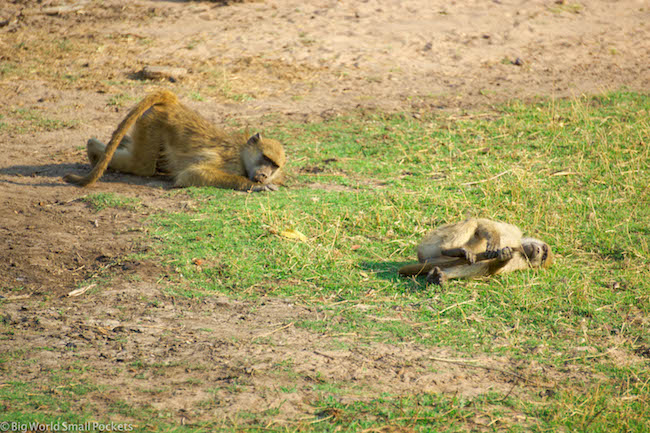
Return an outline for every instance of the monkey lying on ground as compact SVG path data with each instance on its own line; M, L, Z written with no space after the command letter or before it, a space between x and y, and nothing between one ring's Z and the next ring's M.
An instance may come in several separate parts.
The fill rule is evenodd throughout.
M91 185L101 177L107 167L123 172L144 176L152 176L158 171L166 171L174 177L176 186L213 186L248 191L266 191L277 190L277 184L282 183L282 168L286 162L283 146L277 141L263 138L257 133L248 138L241 134L229 134L214 126L198 114L178 102L177 98L171 91L161 90L149 94L129 112L113 133L108 146L92 137L87 144L87 152L93 170L83 177L72 174L65 175L64 180L82 186ZM132 126L131 136L125 135Z
M448 279L461 278L468 278L493 275L527 268L548 267L552 261L552 254L549 245L542 241L532 238L523 238L520 229L513 225L486 219L471 218L461 222L440 226L426 236L418 247L418 264L405 265L398 270L401 276L416 276L427 274L427 282L442 286Z

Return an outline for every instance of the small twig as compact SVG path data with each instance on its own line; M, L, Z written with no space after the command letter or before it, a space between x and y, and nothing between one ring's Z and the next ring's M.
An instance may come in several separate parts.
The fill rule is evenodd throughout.
M561 170L553 173L551 173L551 176L560 176L577 175L581 173L569 171L565 170Z
M262 338L267 337L277 332L290 327L294 325L294 322L290 322L290 323L286 325L269 332L264 334L262 334L254 338Z
M607 407L608 406L604 406L604 407L591 417L591 418L588 423L584 426L583 430L585 430L586 431L589 426Z
M440 315L445 312L449 310L464 304L472 303L476 301L473 300L470 300L466 301L454 304L438 312L438 315Z
M46 7L41 9L31 8L22 9L21 14L25 16L32 15L57 15L64 14L70 12L80 12L89 1L81 1L74 5L66 5L62 6Z
M429 359L434 361L455 364L467 367L484 369L484 370L500 372L501 373L512 376L525 382L532 384L533 386L545 388L554 388L556 385L545 385L539 384L525 377L513 372L494 367L491 367L479 364L474 364L470 362L463 360L457 360L433 357L429 357Z
M96 283L94 283L82 288L76 289L72 291L67 294L68 297L74 297L79 296L83 294L90 289L96 286Z
M333 414L326 417L319 419L317 419L308 423L309 424L314 424L322 422L330 419L334 417L334 415Z
M518 384L515 382L510 389L506 395L500 400L501 402L505 401L505 399L509 397L509 396L512 392L516 386Z
M331 360L335 360L336 358L332 356L326 354L318 351L313 351L313 353L324 357Z
M26 294L13 296L9 296L5 297L5 299L10 300L15 300L26 299L31 297L31 292L30 294Z
M575 357L564 360L563 362L567 362L579 360L584 360L597 358L609 355L609 350L608 352L592 355L590 355Z
M469 182L461 184L461 185L466 186L478 184L488 182L493 180L506 174L510 172L512 170L507 170L494 176L488 179L486 179L478 181Z

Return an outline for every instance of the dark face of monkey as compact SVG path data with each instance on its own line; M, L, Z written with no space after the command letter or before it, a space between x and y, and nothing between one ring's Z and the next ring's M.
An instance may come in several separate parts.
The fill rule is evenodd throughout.
M280 144L270 139L263 139L258 132L249 138L243 151L242 155L248 176L251 181L264 184L271 183L281 167L285 162L284 150Z
M528 238L524 238L522 241L522 247L526 256L532 267L548 266L550 264L551 254L550 247L545 243L536 239Z
M251 181L257 182L265 184L271 181L279 167L279 166L270 159L264 155L260 155L260 159L256 165L256 169L252 171L249 175Z

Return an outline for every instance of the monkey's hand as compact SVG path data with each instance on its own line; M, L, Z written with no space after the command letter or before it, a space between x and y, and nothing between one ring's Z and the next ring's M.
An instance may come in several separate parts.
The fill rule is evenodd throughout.
M505 247L499 250L498 251L498 259L501 261L507 261L511 259L512 259L513 252L511 248L509 247Z
M470 264L474 264L476 261L476 254L475 254L470 251L464 249L463 251L464 253L465 258Z
M447 278L443 271L438 267L435 267L428 273L427 278L427 282L434 285L443 286L443 285L447 280Z
M252 192L261 192L272 191L276 191L280 188L275 184L271 183L266 183L268 184L256 184L251 187L249 191Z
M464 248L453 248L449 249L442 249L441 251L442 255L450 257L456 257L464 259L471 264L474 264L476 260L476 254Z
M492 259L498 257L499 255L500 250L498 248L498 242L493 242L495 241L491 239L487 241L486 250L485 252L486 258Z

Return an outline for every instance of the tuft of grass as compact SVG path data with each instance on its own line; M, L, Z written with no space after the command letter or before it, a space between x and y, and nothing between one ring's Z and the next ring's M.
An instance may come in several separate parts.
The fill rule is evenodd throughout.
M199 101L200 102L205 101L205 98L198 92L193 92L190 94L190 98L195 101Z
M83 197L81 200L85 202L96 211L100 211L106 208L124 208L133 209L137 208L140 202L138 198L127 197L114 193L94 193Z
M70 121L64 121L47 117L42 113L35 109L21 108L12 108L6 116L1 116L8 121L0 123L0 128L9 130L11 132L22 134L30 132L53 131L63 129L74 128L80 123L76 120Z
M122 93L120 94L116 94L111 96L108 101L107 105L117 107L123 107L131 103L134 99L132 96L127 94Z

